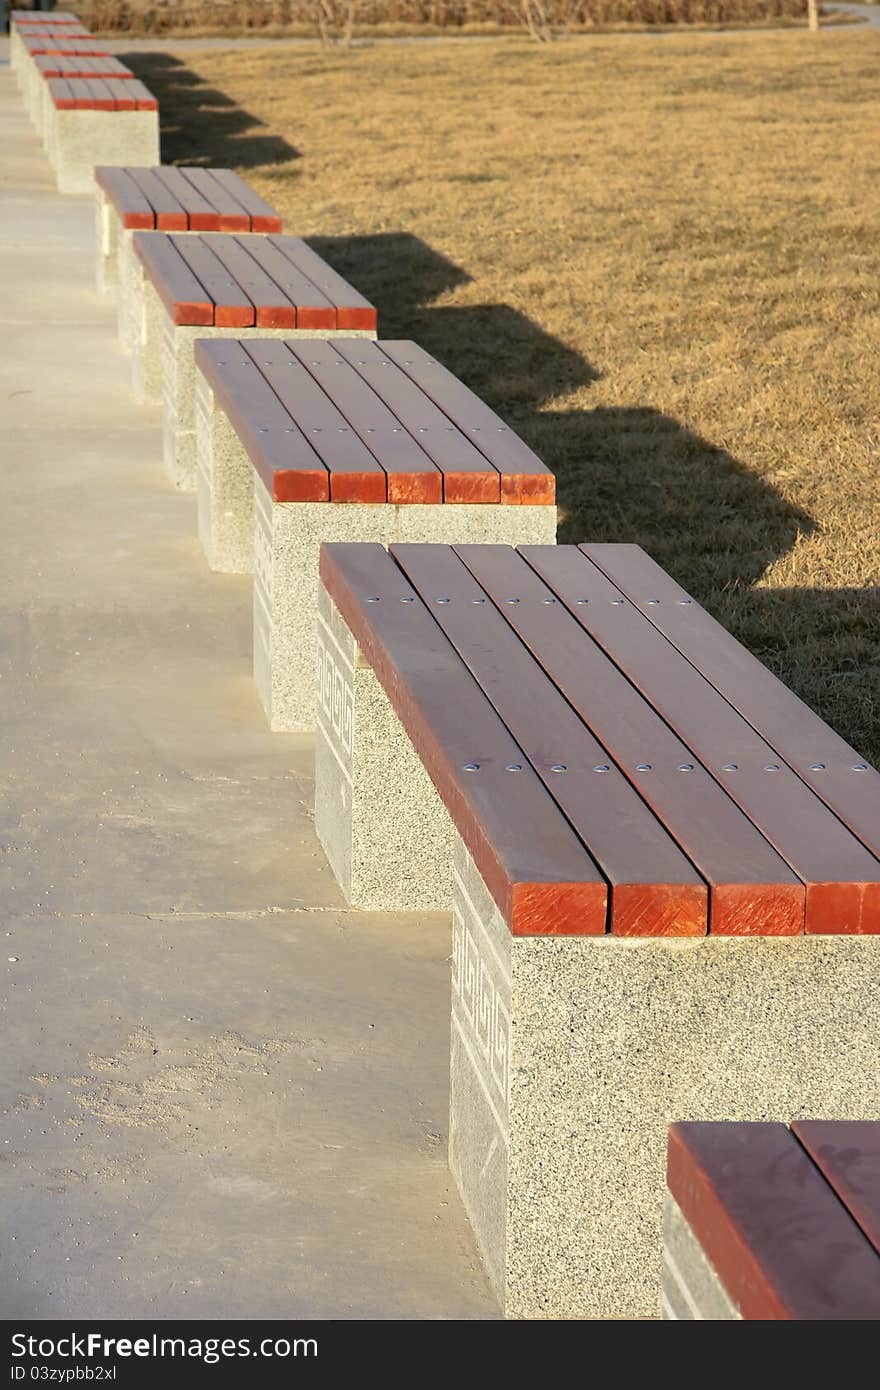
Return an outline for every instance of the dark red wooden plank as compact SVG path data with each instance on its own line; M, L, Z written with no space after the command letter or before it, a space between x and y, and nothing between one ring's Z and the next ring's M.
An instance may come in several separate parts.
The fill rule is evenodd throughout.
M158 110L158 101L151 91L146 87L144 83L136 79L130 79L131 93L136 102L136 108L139 110Z
M210 295L180 255L175 240L164 232L136 232L133 237L133 248L144 267L145 273L176 324L212 325L214 319L214 304Z
M792 1131L821 1171L875 1250L880 1254L880 1121L835 1120L801 1121L791 1123Z
M364 380L337 351L333 341L313 339L306 342L291 340L286 345L320 385L381 465L387 477L387 501L397 504L440 504L442 500L442 475L433 462Z
M231 196L225 188L214 179L211 170L196 168L187 168L178 171L183 179L188 182L206 208L212 209L216 218L216 227L212 229L227 232L250 232L250 219L244 210Z
M58 110L75 109L76 103L69 84L65 79L51 78L48 81L50 93L54 104Z
M153 209L156 227L164 231L188 231L188 213L164 182L157 175L157 171L150 168L132 167L127 171Z
M220 216L184 177L181 171L169 165L158 164L149 172L158 191L157 196L180 213L185 220L173 231L190 232L214 232L220 225Z
M89 91L91 97L92 109L106 111L114 111L116 107L116 99L106 80L97 79L87 79L85 84Z
M223 264L229 273L246 293L254 305L256 326L271 328L294 328L296 324L296 306L292 304L285 291L275 283L245 249L246 243L242 244L234 237L224 233L203 236L203 241Z
M375 307L328 264L300 238L289 236L272 236L272 243L336 306L336 326L341 329L376 331L377 313Z
M532 767L610 884L610 928L615 934L635 936L701 936L707 931L708 893L705 882L621 773L612 766L603 778L599 796L593 769L608 756L450 546L407 543L391 546L391 553L526 756L522 766Z
M387 498L386 475L377 461L313 377L281 340L254 340L244 341L243 346L328 469L330 476L330 500L338 502L385 502Z
M390 556L380 545L322 545L319 575L379 679L513 935L593 935L605 932L608 886L524 757L522 752L434 620Z
M297 328L330 329L336 328L336 308L330 301L273 243L272 239L264 236L241 238L242 243L259 265L285 293L292 304L296 306Z
M281 233L283 226L282 218L272 206L258 195L242 177L234 171L226 169L210 169L211 177L223 186L241 206L249 216L251 231L257 233Z
M825 934L874 933L880 931L880 864L728 702L710 684L590 560L574 547L541 547L523 547L523 553L581 623L748 816L807 885L806 931ZM577 606L576 598L589 600Z
M671 1193L736 1307L748 1320L873 1320L880 1317L880 1258L786 1126L773 1123L688 1123L672 1124L669 1134L667 1181Z
M137 110L136 94L132 90L133 84L129 81L124 81L111 78L105 80L104 85L113 98L115 110Z
M95 181L102 189L125 227L132 229L152 229L155 225L155 213L153 207L133 176L133 171L115 166L95 166Z
M555 477L547 467L501 418L445 367L415 343L408 341L382 340L382 349L437 405L500 473L501 503L516 504L553 504L555 500Z
M255 309L251 299L209 247L201 235L173 236L175 247L192 272L204 287L214 304L214 325L222 327L247 327L255 325Z
M546 584L510 547L467 545L455 549L512 628L544 668L605 751L588 775L600 801L606 780L619 768L710 886L710 932L721 935L791 935L804 931L805 887L752 824L579 625ZM693 767L686 775L678 770L684 766Z
M241 344L233 340L197 340L195 344L195 363L202 372L273 499L280 502L304 501L323 502L330 498L329 473Z
M591 545L582 547L588 556L740 713L875 855L880 855L880 774L714 619L639 547L626 545Z
M498 503L500 499L500 474L430 399L384 352L381 345L368 340L340 339L333 344L339 352L357 371L415 439L443 474L444 502Z
M79 110L87 110L97 109L90 81L85 78L70 77L66 79L73 108Z

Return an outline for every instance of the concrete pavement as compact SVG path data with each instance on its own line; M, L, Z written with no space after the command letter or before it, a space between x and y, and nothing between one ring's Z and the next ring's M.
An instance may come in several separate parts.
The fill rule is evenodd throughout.
M317 845L312 826L312 740L268 733L250 676L250 585L244 578L210 575L196 541L194 501L174 491L162 471L158 411L135 406L113 332L114 312L92 287L92 208L88 199L58 196L5 62L0 73L0 384L4 425L0 448L0 702L4 735L0 759L0 1003L4 1044L0 1149L0 1316L7 1318L492 1318L498 1315L446 1164L450 923L445 916L410 918L347 911Z

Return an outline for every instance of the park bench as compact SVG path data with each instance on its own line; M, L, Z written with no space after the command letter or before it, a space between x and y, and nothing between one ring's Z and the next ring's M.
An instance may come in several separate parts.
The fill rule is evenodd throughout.
M60 192L93 192L95 165L126 161L147 167L159 163L158 101L127 67L112 57L40 55L34 60L40 74L42 115L38 122Z
M802 1109L859 1119L876 1109L877 1039L880 1029L880 777L635 545L491 546L330 544L320 550L315 826L347 901L363 909L454 911L450 1163L504 1310L514 1317L656 1316L659 1306L666 1128L675 1119L784 1119Z
M95 169L96 197L96 281L100 291L116 288L119 341L126 351L132 351L142 319L143 275L140 261L133 255L132 240L135 230L158 230L180 232L236 232L281 233L283 220L239 175L228 169L168 167L149 168L102 166Z
M52 54L108 54L106 39L96 39L80 24L37 25L21 27L10 24L10 64L30 118L39 129L42 118L42 84L39 80L38 58Z
M142 272L140 329L133 344L133 377L139 399L164 401L164 459L175 485L192 490L196 485L196 429L194 343L197 338L334 336L341 333L372 338L376 335L376 309L299 238L275 235L198 233L181 234L158 231L133 232L133 250Z
M135 81L134 74L114 56L46 54L37 56L33 63L35 74L35 95L30 114L47 150L51 155L54 130L55 113L59 107L58 97L64 93L61 84L75 84L76 95L84 99L101 88L100 97L107 100L103 84Z
M790 1123L696 1122L672 1124L669 1134L666 1202L664 1216L663 1317L673 1320L880 1320L880 1121L801 1120ZM866 1088L876 1084L876 1074L863 1078Z
M39 32L33 36L26 36L20 40L22 55L16 75L30 119L38 128L42 120L43 82L47 65L46 60L61 58L67 59L91 57L108 58L110 54L105 40L96 39L87 33L82 34L71 30L71 26L64 26L60 29L49 32Z
M549 470L500 419L435 359L411 342L371 342L345 337L333 340L196 342L199 534L212 569L254 573L254 673L272 728L289 730L314 728L317 571L320 543L337 540L405 541L486 539L553 543L556 532L555 481Z

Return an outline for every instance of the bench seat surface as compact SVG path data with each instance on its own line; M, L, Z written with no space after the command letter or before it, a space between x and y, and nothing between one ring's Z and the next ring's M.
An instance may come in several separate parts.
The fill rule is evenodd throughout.
M69 28L60 30L55 33L41 33L36 36L25 36L22 41L26 52L34 58L41 55L109 56L110 51L105 40L95 38L90 35L70 32Z
M326 545L321 550L321 580L380 679L513 934L616 932L622 935L733 935L856 934L880 932L880 777L635 546L391 546ZM534 854L537 828L571 854L572 834L586 857L582 882L594 886L596 869L607 890L600 906L594 891L589 914L550 856ZM508 765L483 747L477 725L462 713L476 694L515 745ZM548 889L540 913L519 914L515 899L549 878L560 891L556 902ZM455 673L441 692L434 684L437 644ZM820 760L830 777L808 786L799 769ZM538 781L544 793L526 814L522 790Z
M49 79L49 88L55 107L59 110L142 111L158 111L158 101L142 82L130 76L128 79L110 78Z
M861 1121L798 1121L789 1128L780 1123L696 1122L675 1124L670 1127L667 1176L669 1190L742 1317L759 1320L872 1320L880 1318L880 1250L877 1221L880 1185L880 1123Z
M114 208L124 227L137 230L276 233L282 231L282 220L276 211L249 187L245 180L232 170L162 166L150 168L97 166L94 177Z
M376 309L300 239L292 236L192 234L188 235L149 231L134 233L133 246L147 276L176 324L196 326L376 330Z
M44 78L81 79L109 79L134 80L134 73L114 56L47 54L36 56L34 62Z
M555 481L551 472L512 430L444 367L413 342L340 340L196 342L196 360L275 501L389 502L394 504L485 503L554 503Z

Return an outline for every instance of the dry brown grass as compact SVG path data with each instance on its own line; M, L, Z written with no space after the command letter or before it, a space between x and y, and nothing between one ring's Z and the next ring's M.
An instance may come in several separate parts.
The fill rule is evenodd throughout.
M880 756L880 484L878 480L878 350L880 343L880 199L876 37L852 33L817 39L791 34L575 40L543 50L519 41L384 47L351 51L187 53L184 66L136 60L161 97L170 156L234 164L379 305L383 334L418 338L508 417L558 473L564 539L638 540L868 756Z
M77 11L92 31L175 34L343 34L355 29L359 33L441 32L452 29L468 33L530 28L535 35L545 38L547 30L563 31L623 25L707 25L764 23L805 16L806 0L78 0Z

